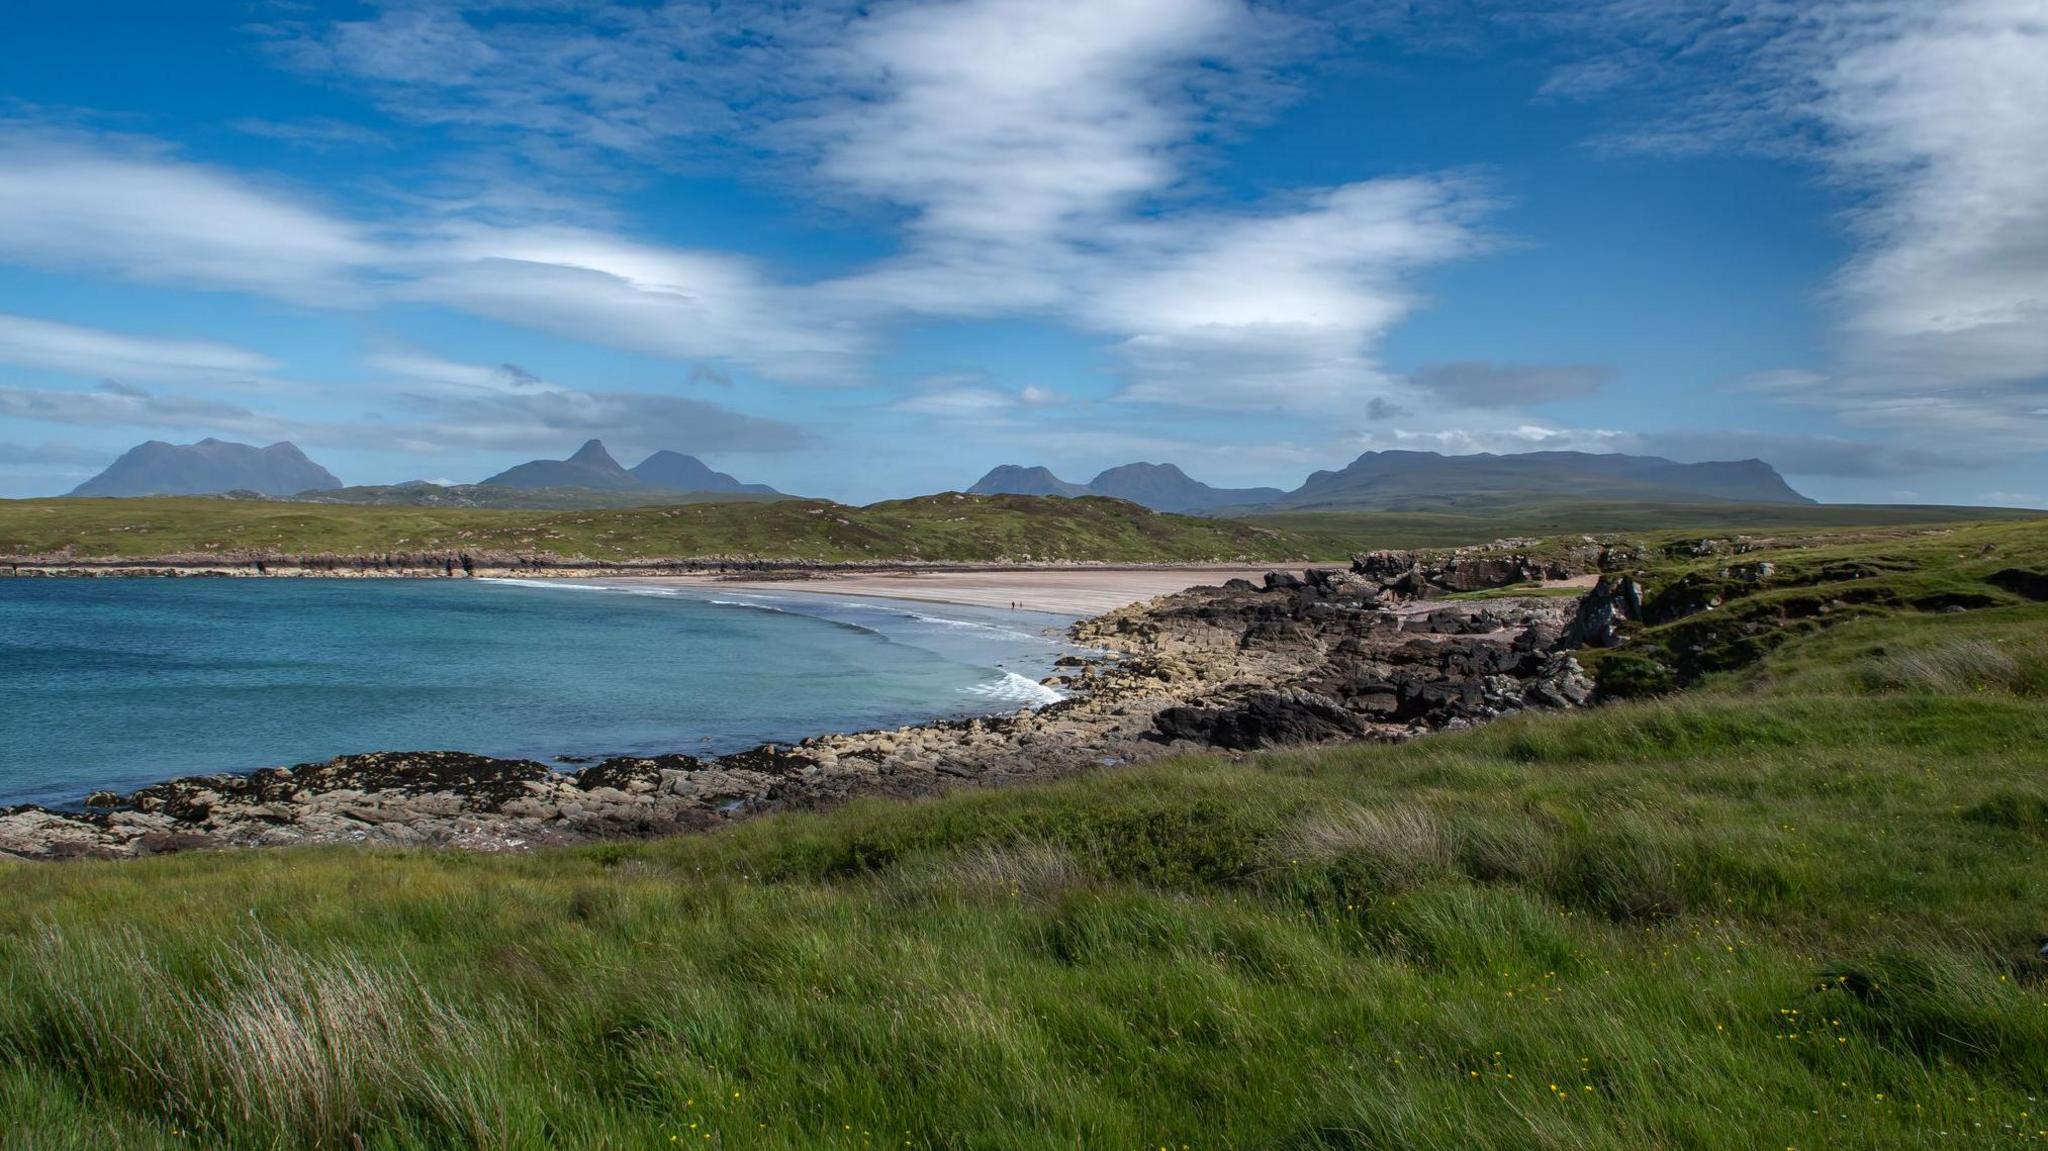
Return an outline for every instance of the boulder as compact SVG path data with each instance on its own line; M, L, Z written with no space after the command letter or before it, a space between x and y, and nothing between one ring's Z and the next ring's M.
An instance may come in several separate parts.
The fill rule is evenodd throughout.
M1593 647L1609 648L1619 646L1622 641L1620 626L1623 622L1640 619L1642 614L1642 589L1636 580L1627 576L1603 576L1591 591L1580 599L1573 616L1564 628L1556 646L1566 649Z
M1241 750L1351 738L1363 734L1364 726L1341 704L1325 696L1296 689L1257 691L1239 704L1221 707L1176 707L1163 710L1154 719L1154 729L1162 740L1191 740L1211 746Z

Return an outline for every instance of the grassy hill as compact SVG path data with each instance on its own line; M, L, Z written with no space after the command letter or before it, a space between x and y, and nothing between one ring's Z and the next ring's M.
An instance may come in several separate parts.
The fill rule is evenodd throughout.
M459 485L405 484L356 486L300 493L292 501L322 504L389 505L416 507L524 509L529 510L577 510L599 508L625 508L717 502L765 502L794 498L785 494L724 491L665 491L644 489L613 491L568 487L514 488L489 485Z
M1751 533L1992 521L2021 521L2048 518L2048 513L2030 510L1926 505L1829 505L1635 502L1562 499L1532 501L1524 499L1492 502L1472 501L1458 509L1395 511L1314 511L1248 514L1232 511L1219 513L1341 547L1363 550L1453 546L1486 542L1497 538L1616 533Z
M311 849L0 870L0 1147L1172 1147L1520 1149L2026 1147L2048 1142L2048 966L2036 954L2048 900L2048 611L2001 571L2048 572L2048 529L2036 524L1836 539L1814 553L1654 554L1652 600L1740 561L1775 565L1746 600L1772 604L1851 562L1880 574L1820 582L1913 593L1846 601L1813 628L1794 612L1742 614L1783 634L1681 695L1508 722L1400 746L1186 759L1035 787L766 818L709 836L500 856ZM1979 596L1961 612L1914 602L1933 594Z
M524 509L336 504L207 498L0 500L0 558L69 553L78 557L359 554L456 550L537 553L612 561L721 556L818 561L907 560L962 562L1029 559L1129 562L1339 559L1359 550L1477 544L1501 537L1614 532L1760 532L2044 518L2037 512L1919 506L1678 505L1556 501L1447 514L1408 512L1309 512L1227 518L1179 517L1100 497L1069 499L944 494L854 508L825 501L775 498L616 508Z
M1134 504L1099 498L1071 500L944 494L854 508L811 499L561 511L333 505L192 498L100 500L62 499L0 501L0 556L156 557L199 554L365 554L451 550L538 553L603 560L728 556L821 561L896 560L956 561L1069 560L1144 562L1310 558L1319 544L1264 525L1153 513Z

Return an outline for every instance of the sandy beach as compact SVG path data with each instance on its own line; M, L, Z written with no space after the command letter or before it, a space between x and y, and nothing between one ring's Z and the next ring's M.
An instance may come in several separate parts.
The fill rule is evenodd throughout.
M1260 582L1268 567L1191 567L1124 569L1036 569L969 571L877 572L831 574L802 579L750 580L714 576L635 577L634 584L657 583L685 586L709 586L779 593L848 595L1045 612L1073 616L1093 616L1199 585L1217 585L1236 577Z

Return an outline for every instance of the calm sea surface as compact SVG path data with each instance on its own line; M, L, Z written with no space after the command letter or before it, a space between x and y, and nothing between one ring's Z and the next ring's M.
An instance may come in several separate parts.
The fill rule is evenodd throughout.
M0 579L0 803L73 803L95 788L127 789L173 776L298 763L362 751L446 749L532 758L666 752L723 753L823 732L893 725L951 714L1002 711L1057 698L1035 682L1067 648L1057 637L1068 621L1057 616L793 592L766 594L535 581Z

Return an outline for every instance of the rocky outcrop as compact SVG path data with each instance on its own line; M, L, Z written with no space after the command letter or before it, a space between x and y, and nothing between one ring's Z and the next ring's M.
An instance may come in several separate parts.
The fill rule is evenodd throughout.
M611 759L576 770L446 751L343 756L330 762L166 781L123 796L97 792L78 810L0 809L0 856L34 859L125 857L209 847L342 843L501 849L615 837L675 834L775 810L831 805L858 794L921 796L957 787L1039 779L1201 747L1239 750L1340 740L1395 740L1481 722L1521 709L1580 706L1593 688L1567 649L1582 614L1573 601L1554 597L1450 602L1402 598L1379 580L1355 571L1316 569L1182 592L1074 625L1072 637L1099 654L1064 661L1048 681L1069 698L1038 710L820 737L709 759L681 755Z
M1578 544L1542 555L1532 552L1536 540L1503 539L1489 544L1445 550L1405 551L1376 551L1354 557L1350 571L1355 576L1400 599L1432 598L1448 594L1572 580L1639 567L1646 556L1639 547L1611 539L1604 541L1584 536Z
M1562 638L1563 646L1574 649L1591 647L1608 648L1619 646L1622 641L1620 626L1624 622L1643 619L1644 610L1642 587L1635 578L1627 576L1603 576L1590 592L1579 599Z

